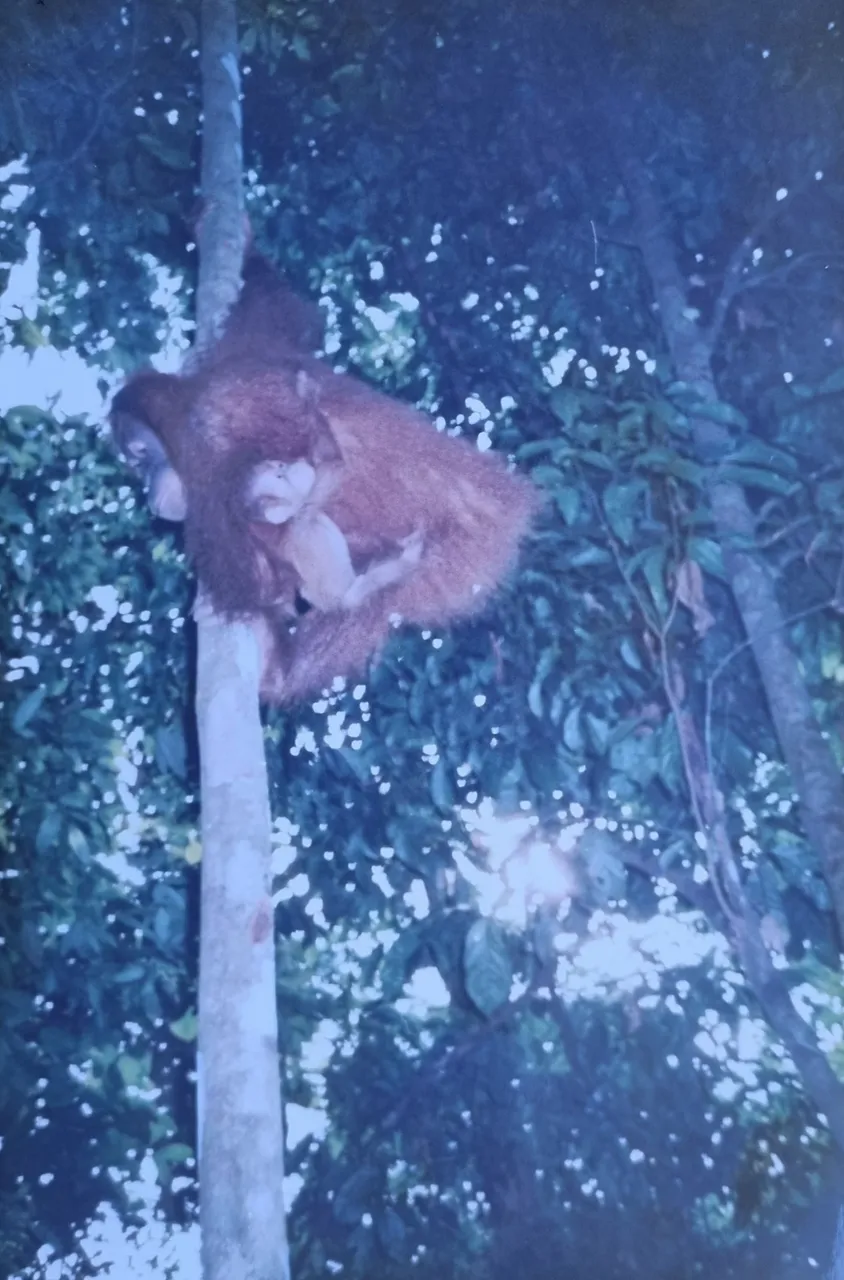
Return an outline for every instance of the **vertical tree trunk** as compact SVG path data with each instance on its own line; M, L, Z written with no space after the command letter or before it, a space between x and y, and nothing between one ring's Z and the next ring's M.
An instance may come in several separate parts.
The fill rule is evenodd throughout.
M838 1215L837 1225L830 1268L827 1274L827 1280L844 1280L844 1209Z
M246 624L227 624L203 608L199 619L197 706L202 778L202 871L199 997L199 1179L203 1280L287 1280L289 1272L283 1193L283 1123L278 1047L269 801L258 695L260 672L256 638ZM197 351L212 344L238 293L246 228L243 199L236 0L202 0L203 147L201 176L203 212L199 233L200 273L197 295Z
M203 837L199 999L199 1182L203 1280L286 1280L289 1275L283 1195L283 1137L278 1047L273 910L270 895L270 820L258 699L259 657L253 633L247 624L226 624L211 616L200 623L197 704L201 740Z

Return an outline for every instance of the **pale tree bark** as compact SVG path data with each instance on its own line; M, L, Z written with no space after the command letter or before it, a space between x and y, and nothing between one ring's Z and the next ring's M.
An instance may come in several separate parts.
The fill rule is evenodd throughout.
M844 1209L839 1214L830 1267L827 1274L827 1280L844 1280Z
M738 880L735 855L730 845L723 814L719 812L709 821L702 819L701 824L707 834L709 861L714 873L710 883L699 884L691 873L673 866L658 873L673 884L679 898L703 914L711 926L729 939L748 987L753 994L769 1027L778 1037L794 1064L806 1095L824 1117L831 1137L840 1151L844 1153L844 1085L833 1070L810 1028L798 1012L791 998L787 972L775 966L762 935L761 923ZM618 858L628 868L647 877L654 877L653 867L628 846L618 846ZM712 780L698 777L690 779L693 807L695 803L694 792L710 785ZM717 877L719 892L713 887ZM844 1280L844 1272L835 1279Z
M725 569L761 678L780 745L800 801L803 827L821 862L830 891L840 936L844 937L844 778L816 720L796 656L788 641L786 620L776 594L773 578L756 544L755 519L742 487L725 479L719 468L731 450L729 430L704 412L690 420L698 458L709 470L709 496ZM677 731L694 820L705 837L710 881L704 909L715 927L723 929L731 942L744 975L769 1024L791 1056L807 1094L825 1118L833 1141L844 1152L844 1088L793 1003L784 973L774 963L763 936L762 925L746 893L727 828L722 797L697 726L682 697L683 681L676 676L667 631L659 637L665 690ZM642 254L677 377L695 393L703 406L720 401L712 368L712 350L739 273L738 258L755 246L747 236L728 272L710 330L703 328L690 304L663 208L648 172L636 152L634 132L635 110L622 117L603 103L604 121L632 208L635 244Z
M204 606L198 612L197 715L201 755L202 867L199 986L199 1179L202 1271L204 1280L288 1280L289 1266L283 1194L283 1127L279 1060L271 874L270 809L258 695L260 667L256 638L248 625L225 623ZM197 297L197 352L212 344L238 293L246 230L243 199L236 0L202 0L203 145L201 178L203 211L199 229L200 269Z
M719 476L719 464L731 450L727 427L702 415L692 418L693 439L700 459L712 469L709 490L715 528L721 547L725 569L763 684L780 746L798 796L804 830L817 855L830 891L840 938L844 938L844 779L833 754L820 729L795 654L789 642L786 619L779 602L771 573L756 546L755 519L742 487ZM606 122L617 140L616 155L633 211L636 241L648 272L677 377L696 392L703 402L714 404L719 400L711 363L712 337L699 323L687 297L686 287L667 228L667 217L644 166L632 148L632 131L614 118Z
M762 923L747 895L727 827L723 798L715 780L695 718L683 701L684 682L668 651L668 627L661 637L663 685L677 732L683 768L696 827L706 836L706 855L709 874L708 894L702 896L699 903L715 928L722 929L731 942L746 981L755 996L771 1029L778 1035L799 1073L805 1092L824 1117L833 1140L844 1153L844 1086L832 1069L813 1032L795 1008L784 973L774 963L763 936ZM683 893L682 879L673 881Z

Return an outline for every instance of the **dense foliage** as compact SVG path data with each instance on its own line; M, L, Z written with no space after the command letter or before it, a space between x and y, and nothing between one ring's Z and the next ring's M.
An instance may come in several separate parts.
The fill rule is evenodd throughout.
M840 418L844 40L833 4L611 3L596 18L579 5L308 0L303 6L243 5L249 207L257 238L303 289L328 300L331 357L516 459L549 498L519 574L482 617L447 634L404 634L364 684L266 722L278 838L279 992L288 1104L317 1131L292 1150L294 1274L372 1276L571 1277L796 1276L830 1248L837 1156L730 937L696 837L681 719L694 721L739 859L742 889L780 976L832 1070L844 1079L837 928L822 860L810 845L732 593L710 507L711 462L694 447L699 398L676 377L667 325L631 234L633 208L618 165L636 150L711 351L719 399L705 411L730 434L718 473L745 491L817 719L840 765L842 488ZM101 1202L114 1201L128 1230L137 1221L127 1183L152 1152L167 1222L190 1218L197 770L191 724L190 583L176 536L150 519L96 424L25 406L5 413L2 469L3 852L0 1112L8 1170L0 1194L0 1260L5 1275L31 1262L43 1243L64 1252ZM189 315L199 102L196 5L137 2L120 10L90 1L69 17L40 5L3 9L2 160L28 154L26 174L8 174L0 218L4 262L21 260L28 227L41 231L39 310L5 315L4 337L39 354L44 343L82 353L111 380L159 347L166 317L150 304L150 256L186 276L180 300ZM730 292L731 254L750 237ZM34 189L16 208L17 182Z

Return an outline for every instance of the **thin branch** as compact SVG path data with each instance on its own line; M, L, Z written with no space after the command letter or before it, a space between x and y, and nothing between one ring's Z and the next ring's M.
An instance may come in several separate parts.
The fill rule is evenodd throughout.
M819 261L826 267L839 256L823 252L811 251L789 260L769 270L742 279L732 295L733 299L741 294L776 283L780 283L789 276L795 274L798 268L808 266ZM831 291L824 291L812 296L818 296L830 299L838 296Z
M37 167L33 176L40 182L46 177L53 177L67 170L78 162L100 130L106 114L106 109L111 100L127 83L135 68L135 60L139 40L136 1L132 0L131 38L127 53L128 63L126 70L114 80L108 88L99 92L93 121L80 142L71 153L59 160L49 161Z
M637 607L646 630L657 640L661 638L662 628L658 618L651 615L648 602L630 575L625 564L617 541L609 526L599 501L593 492L592 497L595 510L608 542L610 550L619 573Z
M726 669L735 659L752 646L755 636L749 635L726 654L717 664L706 680L704 738L705 751L708 760L712 760L712 743L711 739L714 692L715 685ZM832 598L783 619L780 629L784 630L806 618L830 609L836 610L835 594Z
M743 274L747 261L752 254L762 233L786 207L808 188L810 180L806 179L793 193L789 193L789 202L773 196L762 214L732 252L725 271L721 290L713 310L713 318L705 334L710 352L714 349L734 298L745 285Z

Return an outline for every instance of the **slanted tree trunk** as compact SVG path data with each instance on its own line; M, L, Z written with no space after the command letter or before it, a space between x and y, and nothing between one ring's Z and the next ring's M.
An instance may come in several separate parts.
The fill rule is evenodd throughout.
M199 1177L202 1272L204 1280L287 1280L289 1272L283 1193L283 1128L279 1062L271 873L270 812L258 694L260 671L256 639L247 624L227 624L203 607L199 617L197 712L201 755L202 853L201 929L199 983ZM246 229L243 199L236 0L202 0L203 149L201 181L204 210L199 231L200 272L197 296L197 351L212 344L238 293Z
M701 463L709 469L709 496L726 572L760 674L781 748L800 800L804 830L819 858L829 887L840 936L844 938L844 779L815 717L797 659L789 643L785 618L776 595L773 577L756 545L755 519L742 487L725 479L718 469L731 450L728 428L704 412L691 418L694 443ZM781 1038L800 1075L806 1093L825 1116L836 1144L844 1151L844 1088L794 1006L782 973L774 966L761 932L760 922L748 899L729 840L720 795L703 743L698 740L685 749L683 740L698 733L692 719L672 688L671 663L665 654L666 691L680 740L686 779L696 822L706 835L711 885L717 905L709 918L729 936L746 979L773 1031ZM713 342L724 317L735 281L727 277L711 329L703 328L690 305L663 209L646 168L636 154L632 110L624 122L604 103L604 121L632 208L636 243L643 255L677 377L695 392L703 406L720 402L711 365ZM736 260L752 245L742 244Z
M801 818L807 836L817 854L831 894L840 937L844 939L844 778L816 720L796 656L789 643L786 622L769 568L756 548L755 518L741 487L722 478L717 467L731 449L728 428L704 416L692 418L693 439L701 461L711 467L710 496L715 527L720 542L726 573L758 668L785 761L799 797ZM666 226L666 216L643 165L633 152L630 131L624 131L615 150L636 223L636 238L648 272L677 377L694 389L703 401L715 404L719 400L711 365L711 337L695 318ZM608 121L608 128L619 129L617 122Z

